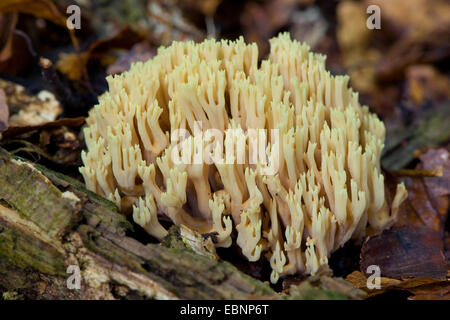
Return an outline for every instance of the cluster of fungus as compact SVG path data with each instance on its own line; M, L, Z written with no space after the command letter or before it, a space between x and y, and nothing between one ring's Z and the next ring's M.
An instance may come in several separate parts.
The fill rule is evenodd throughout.
M114 201L123 212L132 212L134 221L156 238L162 239L168 232L159 222L164 217L178 225L182 224L201 233L214 233L216 247L227 247L232 244L231 231L236 230L238 243L248 261L257 261L263 256L269 260L272 270L271 281L276 283L280 276L301 273L315 274L320 265L327 264L330 254L351 239L360 241L368 232L376 233L390 226L395 219L399 205L406 196L406 189L400 183L390 209L385 198L383 175L380 168L380 158L385 136L385 125L364 106L358 102L358 94L348 87L348 76L332 76L325 68L325 56L311 52L308 46L292 39L285 33L270 40L271 49L267 59L258 62L258 47L254 44L246 44L242 38L235 41L206 40L201 43L175 42L169 47L160 48L154 59L134 64L127 72L107 78L110 90L99 97L99 103L90 112L84 133L89 151L82 154L84 166L80 170L89 189ZM195 128L200 122L202 130L215 129L223 133L225 149L233 148L236 139L244 137L244 148L247 153L252 139L247 133L254 128L278 133L278 143L268 143L265 149L269 158L277 155L276 170L269 174L263 170L267 163L252 163L175 161L172 154L182 154L185 160L200 149L209 147L207 138L192 148ZM172 137L181 130L190 133L182 142Z

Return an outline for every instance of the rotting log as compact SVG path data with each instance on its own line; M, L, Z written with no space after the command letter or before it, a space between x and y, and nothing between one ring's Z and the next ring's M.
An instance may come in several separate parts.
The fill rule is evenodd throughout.
M132 227L125 217L118 212L114 204L85 189L80 182L42 167L13 157L0 147L0 292L7 292L19 297L31 299L238 299L257 297L274 297L278 296L269 286L241 272L229 263L198 254L184 245L178 228L172 228L168 238L161 244L143 244L125 234ZM68 289L67 279L72 275L66 272L70 265L79 266L82 279L80 289Z

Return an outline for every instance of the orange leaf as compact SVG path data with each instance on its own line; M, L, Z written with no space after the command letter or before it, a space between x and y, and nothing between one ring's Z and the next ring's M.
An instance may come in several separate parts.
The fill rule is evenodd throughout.
M29 14L39 18L45 19L59 25L66 26L66 21L67 17L62 14L51 0L2 0L0 3L0 13L10 13L15 12Z

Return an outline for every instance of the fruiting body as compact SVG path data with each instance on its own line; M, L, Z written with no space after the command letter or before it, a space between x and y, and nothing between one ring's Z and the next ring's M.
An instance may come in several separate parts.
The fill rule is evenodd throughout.
M332 76L325 68L325 56L310 52L308 46L291 39L287 33L271 40L270 56L258 64L258 50L255 44L245 44L242 39L235 41L174 42L170 47L159 49L157 56L147 62L134 64L128 72L107 79L111 90L99 97L99 103L90 113L85 131L88 152L82 154L84 165L81 170L88 188L115 201L124 212L133 207L133 218L151 234L160 239L167 233L158 221L158 215L165 215L176 224L183 224L202 233L217 232L217 246L230 246L233 221L238 235L236 241L249 261L256 261L263 255L268 258L273 269L271 280L275 283L280 275L316 272L319 266L327 263L330 254L350 239L360 240L367 232L378 232L390 226L395 218L398 206L407 194L403 185L399 185L391 211L387 205L384 193L384 178L380 169L380 157L385 135L385 125L365 107L359 104L357 94L347 87L348 76ZM252 163L255 140L261 145L257 129L267 132L262 157ZM243 162L239 162L239 145L243 154ZM204 155L210 156L215 161L204 161ZM207 133L216 133L212 139ZM201 161L194 159L199 153Z

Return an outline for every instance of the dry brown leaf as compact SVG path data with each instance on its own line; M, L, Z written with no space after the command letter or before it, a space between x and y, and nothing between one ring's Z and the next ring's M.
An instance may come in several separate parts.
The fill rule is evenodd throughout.
M88 63L93 60L98 60L103 62L108 61L108 63L113 62L109 59L105 59L110 51L114 49L128 49L143 39L143 36L138 33L128 26L124 26L116 35L107 39L98 40L91 44L87 50L79 54L75 53L62 53L58 61L55 65L56 69L67 76L70 80L81 80L82 76L86 73Z
M59 59L55 65L55 68L60 72L65 75L72 80L81 80L86 70L86 66L89 55L87 52L84 52L79 54L73 53L62 53L59 55Z
M416 169L420 170L435 171L443 172L440 176L415 178L409 177L403 179L408 191L408 198L400 209L398 222L396 224L397 226L410 225L421 227L425 226L435 231L441 236L443 236L444 229L448 211L450 205L449 201L450 189L450 153L444 148L438 149L430 149L419 157L421 162L417 165Z
M434 278L445 277L448 267L444 254L445 225L450 205L449 201L450 191L450 152L444 148L430 149L419 156L420 162L415 168L420 172L434 172L434 176L407 177L402 179L408 191L408 198L400 207L398 218L394 228L384 233L377 238L373 238L364 244L361 256L361 267L379 262L384 264L384 275L391 277L400 277L409 276ZM388 185L390 180L388 175Z
M363 245L361 252L361 259L360 266L362 271L366 272L368 267L372 265L380 266L381 276L386 277L399 279L407 277L435 279L436 280L445 280L447 273L448 266L443 253L443 241L439 234L427 227L402 226L400 227L396 226L379 235L369 238Z
M54 23L62 26L66 26L66 21L67 17L63 15L52 1L48 0L2 0L0 3L0 13L13 13L15 12L29 14L42 19L48 20Z
M435 173L431 175L420 175L403 178L408 191L408 198L401 206L398 214L399 218L394 227L376 236L370 238L362 245L360 267L364 273L370 265L376 265L380 267L382 288L378 290L367 290L366 285L366 276L357 270L346 278L356 287L364 289L371 295L379 294L392 289L402 289L407 290L414 295L411 299L449 299L448 281L449 261L445 254L447 251L448 233L444 232L449 207L450 183L450 153L444 148L430 149L419 156L420 162L416 167L417 172ZM387 173L387 185L391 190L393 184L397 182ZM388 200L392 194L387 191Z
M448 280L447 282L435 283L419 286L407 290L414 294L414 296L409 298L411 300L450 300L450 283Z
M432 300L440 299L450 299L449 291L450 283L447 281L438 281L430 279L405 278L400 280L384 277L380 277L380 289L371 289L367 288L367 277L360 271L354 271L345 278L345 280L352 284L355 288L363 290L368 294L368 297L372 297L381 294L390 290L402 290L407 291L413 294L413 296L408 298L413 300L434 299Z

